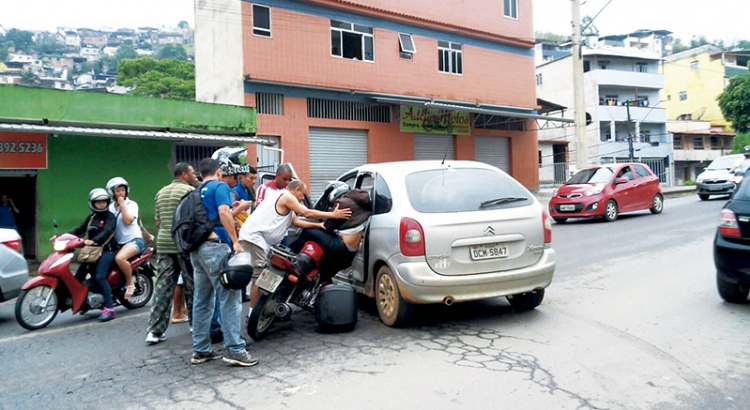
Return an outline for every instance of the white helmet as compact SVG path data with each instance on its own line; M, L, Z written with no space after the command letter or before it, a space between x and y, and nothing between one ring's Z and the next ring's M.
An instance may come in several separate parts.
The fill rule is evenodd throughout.
M108 212L108 207L101 209L95 207L94 203L100 201L105 201L109 207L111 200L105 189L101 188L95 188L90 191L88 196L88 200L90 209L95 212Z
M114 177L107 182L106 186L106 190L110 197L110 198L114 199L115 197L114 190L120 186L124 186L126 190L126 198L129 194L129 187L128 183L124 178L120 177Z

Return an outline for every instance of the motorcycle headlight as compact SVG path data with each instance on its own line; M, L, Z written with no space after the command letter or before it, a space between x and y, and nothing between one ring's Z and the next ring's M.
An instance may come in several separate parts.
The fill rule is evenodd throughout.
M54 248L55 251L61 252L66 250L67 245L69 241L65 240L57 240L54 244L53 248Z
M586 196L591 196L600 194L603 191L604 187L605 186L597 186L587 190L585 193Z

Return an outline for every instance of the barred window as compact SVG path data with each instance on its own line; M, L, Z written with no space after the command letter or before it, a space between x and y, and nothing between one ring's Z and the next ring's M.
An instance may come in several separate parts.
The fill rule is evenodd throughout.
M284 95L280 94L257 92L256 95L256 105L258 114L283 115L283 96Z
M376 104L361 102L355 102L313 98L308 98L307 103L308 118L320 118L357 121L379 122L388 123L392 121L391 116L391 106L382 104Z

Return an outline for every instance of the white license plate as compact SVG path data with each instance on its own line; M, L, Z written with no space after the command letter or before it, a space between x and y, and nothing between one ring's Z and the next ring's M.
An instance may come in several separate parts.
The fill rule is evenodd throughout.
M470 252L472 260L482 260L487 259L502 258L507 257L508 251L507 244L500 243L496 243L497 244L477 245L470 247Z
M560 211L574 211L575 209L575 205L569 205L563 204L561 205L560 206Z
M275 292L281 283L283 281L284 277L274 272L269 269L264 269L261 273L256 283L258 287L271 293Z
M710 186L708 189L711 191L718 191L723 190L723 187L721 186Z

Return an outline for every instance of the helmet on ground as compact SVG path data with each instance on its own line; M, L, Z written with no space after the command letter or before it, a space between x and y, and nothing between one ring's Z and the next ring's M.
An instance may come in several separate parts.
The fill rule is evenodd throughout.
M95 207L94 203L100 201L105 201L109 207L111 200L106 190L102 188L95 188L90 191L88 197L88 201L90 209L95 212L108 212L108 207L101 209Z
M241 290L245 289L251 280L253 271L251 254L248 252L241 252L235 254L225 262L226 263L220 273L220 281L223 286L228 289Z
M115 198L114 190L118 187L124 186L126 190L126 196L130 195L129 194L129 187L128 183L124 178L120 177L114 177L109 180L106 185L106 192L109 194L110 198Z
M750 145L743 147L743 152L745 156L750 156Z

